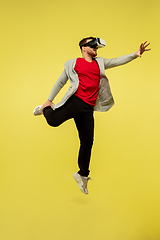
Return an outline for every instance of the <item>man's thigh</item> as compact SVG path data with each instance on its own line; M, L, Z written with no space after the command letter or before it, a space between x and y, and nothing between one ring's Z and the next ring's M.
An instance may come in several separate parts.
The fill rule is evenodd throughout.
M73 97L69 98L66 103L62 106L54 110L50 107L48 107L45 109L44 110L44 115L49 125L56 127L57 126L61 125L61 124L69 119L76 117L77 117L80 111L81 106L77 105L76 100L73 95Z

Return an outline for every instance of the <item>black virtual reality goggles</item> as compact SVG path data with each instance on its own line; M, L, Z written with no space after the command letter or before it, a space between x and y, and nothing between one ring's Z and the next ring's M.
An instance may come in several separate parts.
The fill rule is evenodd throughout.
M101 48L106 46L106 44L105 40L101 39L96 37L97 38L95 38L92 40L88 42L81 46L81 49L83 45L85 47L88 46L92 48L98 48L96 47Z

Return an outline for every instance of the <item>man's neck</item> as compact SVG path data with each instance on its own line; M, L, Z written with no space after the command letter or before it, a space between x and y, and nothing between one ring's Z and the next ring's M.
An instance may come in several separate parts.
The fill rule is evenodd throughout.
M91 62L93 61L93 57L90 55L86 54L82 54L82 56L86 61Z

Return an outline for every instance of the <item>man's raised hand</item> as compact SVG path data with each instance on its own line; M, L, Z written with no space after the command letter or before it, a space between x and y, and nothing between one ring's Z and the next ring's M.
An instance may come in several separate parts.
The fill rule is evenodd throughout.
M150 51L151 49L152 48L148 49L147 48L147 47L150 43L147 44L147 41L146 41L140 45L140 47L136 53L137 56L140 57L141 57L144 52L146 51Z

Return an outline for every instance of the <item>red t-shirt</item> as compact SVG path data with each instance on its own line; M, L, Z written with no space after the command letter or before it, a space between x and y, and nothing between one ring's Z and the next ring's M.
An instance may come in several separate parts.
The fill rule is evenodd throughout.
M75 71L77 72L79 80L79 86L77 92L74 94L83 100L85 102L93 106L95 106L95 104L99 91L100 76L100 72L98 64L95 59L91 62L86 61L84 58L77 58L75 67Z

